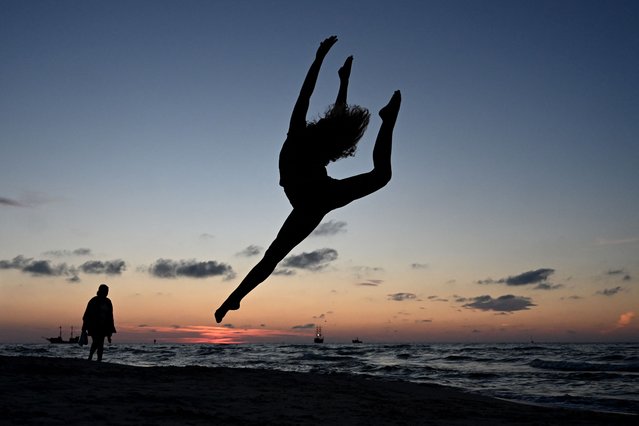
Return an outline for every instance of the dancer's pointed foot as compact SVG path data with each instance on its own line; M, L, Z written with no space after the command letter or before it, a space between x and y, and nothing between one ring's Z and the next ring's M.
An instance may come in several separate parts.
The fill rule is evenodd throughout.
M345 61L343 66L338 70L338 74L341 80L348 80L350 76L353 59L353 57L351 54Z
M221 322L229 310L237 310L241 307L240 306L239 302L231 302L227 300L215 311L215 318L217 323L221 323Z
M401 100L401 93L398 89L397 91L395 91L387 105L382 108L379 112L379 116L381 117L383 121L390 120L396 120L400 108Z

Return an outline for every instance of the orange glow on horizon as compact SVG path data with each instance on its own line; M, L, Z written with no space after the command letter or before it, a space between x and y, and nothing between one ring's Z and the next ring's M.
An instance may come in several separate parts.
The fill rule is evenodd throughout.
M121 332L123 334L139 336L141 334L152 333L156 339L160 339L166 342L192 344L231 344L254 343L269 340L276 338L300 337L300 333L285 332L281 330L277 330L262 328L236 328L220 326L191 325L189 326L160 326L156 327L148 326L143 327L135 326L123 326Z

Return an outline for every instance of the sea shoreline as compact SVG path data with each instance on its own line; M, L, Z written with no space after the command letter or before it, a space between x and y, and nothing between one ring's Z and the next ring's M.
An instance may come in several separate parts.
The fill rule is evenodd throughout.
M547 407L502 400L443 386L361 377L345 374L316 374L242 368L212 367L139 367L105 362L100 363L79 359L29 356L0 356L0 409L4 417L0 423L9 425L62 424L159 425L182 424L345 424L392 425L396 424L451 425L540 425L544 424L579 425L630 425L636 422L637 416Z

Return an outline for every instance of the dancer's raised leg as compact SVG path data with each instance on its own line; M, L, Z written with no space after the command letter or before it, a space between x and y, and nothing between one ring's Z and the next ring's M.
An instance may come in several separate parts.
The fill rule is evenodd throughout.
M219 324L229 310L235 310L239 309L241 300L258 285L268 278L280 261L296 246L308 236L320 223L325 213L298 209L294 209L283 224L276 238L271 245L266 251L262 259L256 264L239 285L216 311L215 318Z
M335 105L347 106L347 98L348 86L351 70L353 60L353 56L349 56L345 61L344 65L338 70L339 80L340 78L340 84L337 97L335 103Z
M394 92L388 104L379 111L379 115L382 119L382 124L379 131L374 148L373 153L374 172L378 173L385 179L390 180L392 172L391 167L391 156L393 131L395 126L401 103L401 93L399 90Z

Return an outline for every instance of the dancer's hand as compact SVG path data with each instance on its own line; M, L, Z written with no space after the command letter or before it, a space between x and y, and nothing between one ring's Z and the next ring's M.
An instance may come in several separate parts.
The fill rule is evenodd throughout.
M317 52L316 57L321 58L325 57L328 52L330 49L338 40L337 36L330 36L320 43L320 45L318 48Z
M344 64L338 71L338 73L340 80L348 80L350 76L353 59L353 56L349 56L346 60Z

